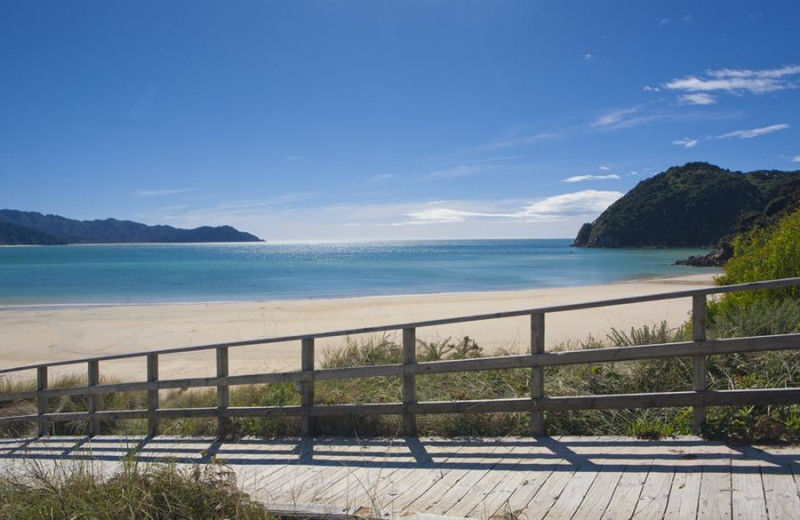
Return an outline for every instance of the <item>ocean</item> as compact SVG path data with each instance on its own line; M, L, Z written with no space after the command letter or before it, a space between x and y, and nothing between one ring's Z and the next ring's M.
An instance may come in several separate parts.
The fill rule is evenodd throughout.
M528 239L524 240L463 240L351 243L287 244L254 243L240 244L182 244L88 245L0 248L0 305L115 304L240 301L296 299L505 290L588 285L642 278L672 276L704 272L708 269L672 265L675 260L708 251L691 249L571 249L571 239Z

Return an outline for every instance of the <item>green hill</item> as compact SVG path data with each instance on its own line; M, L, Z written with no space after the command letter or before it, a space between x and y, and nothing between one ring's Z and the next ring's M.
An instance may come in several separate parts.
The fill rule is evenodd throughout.
M212 242L256 242L262 240L252 234L241 232L230 226L212 227L205 226L194 229L181 229L163 225L151 226L135 222L112 219L85 221L76 220L54 215L44 215L40 213L5 209L0 211L0 244L11 245L39 244L43 245L77 243L189 243Z
M732 236L756 226L768 225L798 206L800 202L800 171L787 172L777 171L732 172L704 162L692 162L679 167L673 167L642 182L608 208L592 223L584 224L573 244L578 247L722 247Z

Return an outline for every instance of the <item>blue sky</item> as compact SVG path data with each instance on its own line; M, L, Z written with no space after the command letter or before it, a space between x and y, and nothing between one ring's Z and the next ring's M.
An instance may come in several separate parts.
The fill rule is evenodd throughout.
M273 241L511 237L569 237L635 184L667 167L701 159L732 170L800 170L800 2L501 1L497 2L162 2L47 2L6 0L0 4L0 207L39 211L83 219L113 217L185 227L230 224Z

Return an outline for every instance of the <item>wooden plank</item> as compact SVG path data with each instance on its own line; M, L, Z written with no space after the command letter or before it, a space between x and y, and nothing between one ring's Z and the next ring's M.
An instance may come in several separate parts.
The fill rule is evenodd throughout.
M653 460L649 460L637 465L627 465L614 490L610 500L602 516L602 520L627 520L632 518L645 483L649 474L649 469Z
M573 514L572 518L583 520L597 520L601 519L623 474L620 464L612 458L615 454L623 458L631 452L631 447L623 443L628 438L622 437L609 437L608 447L600 448L604 458L592 458L592 453L586 454L598 466L596 478Z
M791 468L787 464L778 465L774 463L765 463L761 468L767 512L770 520L796 520L800 511L800 498L792 474Z
M537 407L539 401L544 395L544 368L541 366L533 366L531 370L530 380L532 405L531 418L531 432L534 437L545 436L544 412ZM530 318L530 352L532 356L543 353L545 346L545 314L532 314Z
M312 378L300 382L301 404L304 412L301 421L301 435L304 437L309 437L313 435L313 419L311 415L311 411L314 406L314 384L313 379L315 359L315 343L313 338L303 338L301 344L301 368L304 373Z
M460 516L471 510L474 506L474 502L466 498L469 494L479 497L485 490L494 486L491 476L494 469L507 457L514 454L515 446L495 446L486 451L487 456L478 460L475 466L465 465L464 469L457 469L450 472L446 478L440 481L439 490L447 485L445 481L454 477L448 490L440 491L435 495L429 490L423 497L429 496L428 504L424 511L427 514L433 514L451 516Z
M379 482L389 478L394 471L401 467L409 467L416 464L405 443L400 442L386 441L387 446L375 445L369 443L362 445L357 439L351 442L357 450L358 457L343 457L340 464L335 467L330 467L318 472L297 497L297 503L302 504L321 504L334 505L341 496L351 488L350 483L355 479L365 479L376 483L368 491L379 497L381 496L378 492ZM375 478L369 474L364 478L358 468L367 467L378 474ZM354 496L349 498L357 500Z
M88 408L89 420L88 435L91 437L98 435L100 432L100 422L96 415L96 414L99 409L99 395L88 395ZM96 361L89 361L87 368L87 384L89 388L99 384L99 363Z
M698 520L710 519L719 520L724 520L732 518L732 487L730 459L724 459L717 465L703 465L703 469L700 498L699 497L697 516Z
M42 393L48 386L48 367L39 367L37 370L37 392L38 396L37 401L37 406L38 424L37 433L38 437L45 437L48 433L48 420L46 416L47 412L47 397Z
M467 465L475 459L469 457L484 452L487 448L483 446L480 440L472 440L468 442L455 442L449 446L441 447L425 445L426 450L431 458L431 462L425 465L398 470L377 490L390 498L384 504L395 512L407 512L423 510L427 504L423 496L436 496L437 492L432 492L433 489L449 489L450 480L445 480L450 473L462 465Z
M216 351L216 365L217 377L225 377L229 375L229 358L228 347L219 347ZM219 385L216 390L217 394L217 408L223 410L228 408L230 404L230 395L229 386L225 385ZM217 419L217 437L221 439L225 437L230 425L230 420L221 414Z
M668 502L673 479L675 474L674 469L661 466L657 468L653 465L650 470L644 483L634 511L634 518L643 520L656 519L660 519L664 517Z
M697 295L692 297L692 306L693 340L696 342L704 342L706 339L706 295ZM693 385L695 391L700 392L707 390L706 375L706 356L701 354L693 356ZM700 434L705 423L706 411L705 407L696 405L693 409L693 429L695 434Z
M584 500L590 489L598 478L599 473L599 469L594 466L590 468L582 467L578 468L569 480L558 498L547 513L547 518L572 518ZM528 510L532 507L529 503Z
M153 437L158 436L159 424L159 418L154 412L158 410L159 406L159 391L156 389L152 390L147 390L148 428L148 436ZM157 382L159 378L158 354L151 354L147 356L147 382Z
M752 450L737 448L741 453L741 457L733 457L731 461L732 515L735 520L768 520L764 490L759 461Z
M469 504L469 500L462 500L458 507L451 510L449 514L462 515L466 517L487 519L499 513L509 502L510 496L520 489L525 487L537 489L554 468L552 452L536 441L532 440L517 447L511 455L503 459L501 467L493 469L490 481L485 483L483 491L479 493L470 493L467 497L473 502L473 506L468 511L464 511ZM491 487L485 484L492 484Z
M416 436L417 432L416 420L416 416L413 412L409 410L408 405L412 405L417 402L416 391L416 375L410 370L416 363L416 329L410 328L408 329L403 329L402 343L403 351L403 364L404 374L402 378L402 399L404 404L403 417L403 427L404 435L408 437Z
M676 468L664 519L679 520L696 517L703 473L702 472L702 465L697 467L680 467Z

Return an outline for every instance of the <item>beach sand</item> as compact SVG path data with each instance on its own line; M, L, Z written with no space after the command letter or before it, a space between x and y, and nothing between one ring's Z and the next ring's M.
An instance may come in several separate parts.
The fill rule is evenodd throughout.
M560 304L585 302L706 287L713 284L713 272L685 276L580 287L513 291L284 301L113 306L9 307L0 309L0 368L97 356L337 330L533 308ZM546 344L548 348L568 342L573 345L591 335L602 340L612 327L625 330L633 326L658 324L665 319L672 328L688 320L691 298L682 298L641 304L548 314L546 318ZM418 329L417 338L429 341L470 336L489 353L502 348L525 352L529 341L529 318L517 317ZM231 374L292 370L300 367L300 345L299 341L230 349ZM215 376L214 350L203 352L160 356L160 377ZM144 357L131 360L109 361L100 363L101 374L114 376L124 381L145 380L145 361ZM344 345L344 337L317 340L317 361L324 357L324 351ZM85 373L86 365L70 365L53 373ZM24 376L33 377L34 371L25 371Z

